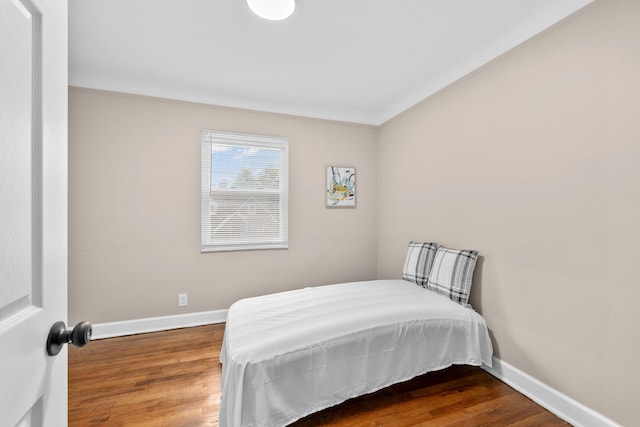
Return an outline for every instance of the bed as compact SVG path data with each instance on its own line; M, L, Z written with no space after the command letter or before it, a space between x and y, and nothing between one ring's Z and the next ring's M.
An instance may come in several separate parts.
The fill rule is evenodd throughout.
M467 304L446 295L436 285L429 289L428 273L434 261L433 253L411 251L411 242L403 276L406 280L377 280L313 287L240 300L229 308L220 359L222 366L222 393L219 423L220 427L285 426L309 414L428 372L459 364L492 366L492 347L485 320ZM424 286L416 285L414 266L421 269L420 277L425 280ZM425 258L430 265L425 274Z

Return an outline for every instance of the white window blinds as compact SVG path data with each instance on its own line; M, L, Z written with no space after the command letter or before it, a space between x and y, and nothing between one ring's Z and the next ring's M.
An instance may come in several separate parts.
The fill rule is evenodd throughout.
M216 251L282 248L288 248L288 142L287 138L250 135L204 130L202 135L201 236L201 252Z

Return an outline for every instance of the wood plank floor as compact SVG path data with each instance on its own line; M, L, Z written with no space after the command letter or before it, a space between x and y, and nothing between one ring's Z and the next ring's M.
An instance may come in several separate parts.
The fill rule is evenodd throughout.
M84 348L69 347L69 426L218 426L221 369L218 359L224 331L224 324L206 326L92 341ZM344 403L312 415L294 423L291 427L330 426L354 427L359 426L566 426L569 425L479 368L464 366L459 366L424 375L407 382Z

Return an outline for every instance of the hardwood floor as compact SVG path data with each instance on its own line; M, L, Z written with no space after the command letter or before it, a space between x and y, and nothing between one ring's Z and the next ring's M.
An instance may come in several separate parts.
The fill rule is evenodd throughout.
M225 325L214 325L92 341L84 348L69 347L69 426L217 426L220 395L220 367L218 359Z
M224 324L206 326L92 341L84 348L69 347L69 426L218 426L218 412L220 396L220 365L218 360L224 329ZM457 366L441 371L427 374L414 379L344 403L299 420L291 427L330 426L528 426L565 426L569 425L479 368L464 366Z

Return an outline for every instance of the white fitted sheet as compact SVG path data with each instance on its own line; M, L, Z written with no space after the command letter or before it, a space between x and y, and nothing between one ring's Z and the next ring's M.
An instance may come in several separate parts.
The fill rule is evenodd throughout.
M444 297L404 280L377 280L315 287L245 299L236 302L229 308L220 360L222 364L222 396L219 421L221 427L284 426L309 414L364 394L369 393L427 372L442 369L454 364L491 365L492 346L484 319L470 307L464 307Z

